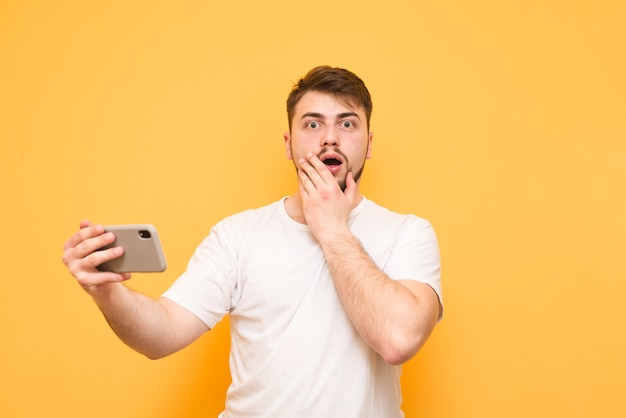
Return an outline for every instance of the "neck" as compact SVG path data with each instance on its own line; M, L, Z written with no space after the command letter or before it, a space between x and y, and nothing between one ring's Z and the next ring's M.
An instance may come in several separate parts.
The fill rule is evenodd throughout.
M299 190L296 190L291 196L286 199L284 203L286 211L289 217L295 221L306 225L306 220L304 216L304 211L303 211L301 194ZM362 201L363 197L359 190L357 191L352 206L352 210Z

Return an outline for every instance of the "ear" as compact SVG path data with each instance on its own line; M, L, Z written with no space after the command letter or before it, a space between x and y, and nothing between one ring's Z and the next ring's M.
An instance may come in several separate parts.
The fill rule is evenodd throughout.
M373 132L369 132L368 137L368 143L367 148L366 159L370 159L371 157L372 148Z
M290 134L289 132L285 132L283 136L284 138L285 146L286 156L288 160L292 160L293 159L292 155L291 144L291 139Z

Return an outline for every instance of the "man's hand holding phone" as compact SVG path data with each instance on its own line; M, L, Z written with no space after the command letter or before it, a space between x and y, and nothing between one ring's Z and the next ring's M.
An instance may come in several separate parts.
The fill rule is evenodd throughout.
M166 265L156 228L147 224L108 226L94 225L89 221L81 221L80 230L67 241L64 248L63 261L71 273L88 292L96 290L98 286L108 283L122 282L131 278L131 272L160 272L165 270Z
M108 271L101 271L96 268L105 262L119 258L124 254L124 248L120 246L114 246L105 250L99 249L111 245L116 239L115 234L111 232L106 232L103 225L94 225L88 220L80 221L80 230L67 240L64 246L63 262L82 287L89 293L95 292L99 286L111 283L122 282L131 278L130 272L119 273Z

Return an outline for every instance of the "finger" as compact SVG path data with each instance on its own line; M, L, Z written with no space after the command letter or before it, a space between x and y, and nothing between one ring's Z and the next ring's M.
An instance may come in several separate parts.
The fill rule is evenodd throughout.
M332 174L326 165L322 163L316 155L312 153L308 153L306 158L301 161L301 166L309 175L312 181L316 184L331 184L334 179Z
M101 284L102 282L127 280L130 276L126 274L122 274L106 271L99 271L97 267L107 261L120 257L124 252L123 247L114 247L109 249L100 251L96 251L83 258L70 258L66 263L71 274L82 284Z
M302 169L298 170L299 184L301 192L306 196L311 196L309 195L316 190L315 186L311 180L307 172Z
M111 232L106 232L99 235L93 236L90 235L85 239L81 241L74 247L71 250L76 258L82 258L86 257L95 252L101 252L99 250L106 246L113 244L115 240L115 235Z
M82 220L80 223L80 229L82 229L86 227L92 226L92 222L89 220Z
M326 182L323 178L321 174L319 169L314 166L305 158L300 158L300 169L303 174L307 176L310 183L315 187L326 184ZM322 164L324 170L328 171L327 167Z
M63 254L62 261L67 266L71 273L75 276L84 270L94 270L96 267L104 262L122 255L124 251L122 247L114 247L106 250L98 251L89 249L89 243L86 241L80 243L75 247L66 248Z
M64 248L66 249L75 247L84 241L90 238L100 235L104 233L104 227L101 225L95 225L87 224L88 221L81 221L81 229L75 234L66 241Z
M112 244L115 240L114 234L109 232L98 236L88 238L80 242L73 247L69 247L64 250L63 263L73 270L93 269L104 262L119 257L123 254L123 247L115 247L104 250L100 250L106 246Z
M315 154L311 153L307 153L307 162L312 166L315 171L325 183L329 183L334 181L334 177L328 168Z
M120 257L124 254L124 247L118 246L102 250L96 250L90 253L83 258L81 264L81 269L96 270L98 266L104 263Z
M318 183L324 183L324 181L317 170L315 168L311 163L302 157L300 160L300 168L303 174L307 176L311 183L315 184Z

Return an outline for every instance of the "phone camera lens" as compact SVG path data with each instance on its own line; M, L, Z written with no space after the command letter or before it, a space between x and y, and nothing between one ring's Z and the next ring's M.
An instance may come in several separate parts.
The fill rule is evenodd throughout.
M138 233L140 238L144 239L148 239L151 238L151 235L149 231L145 230L140 230Z

